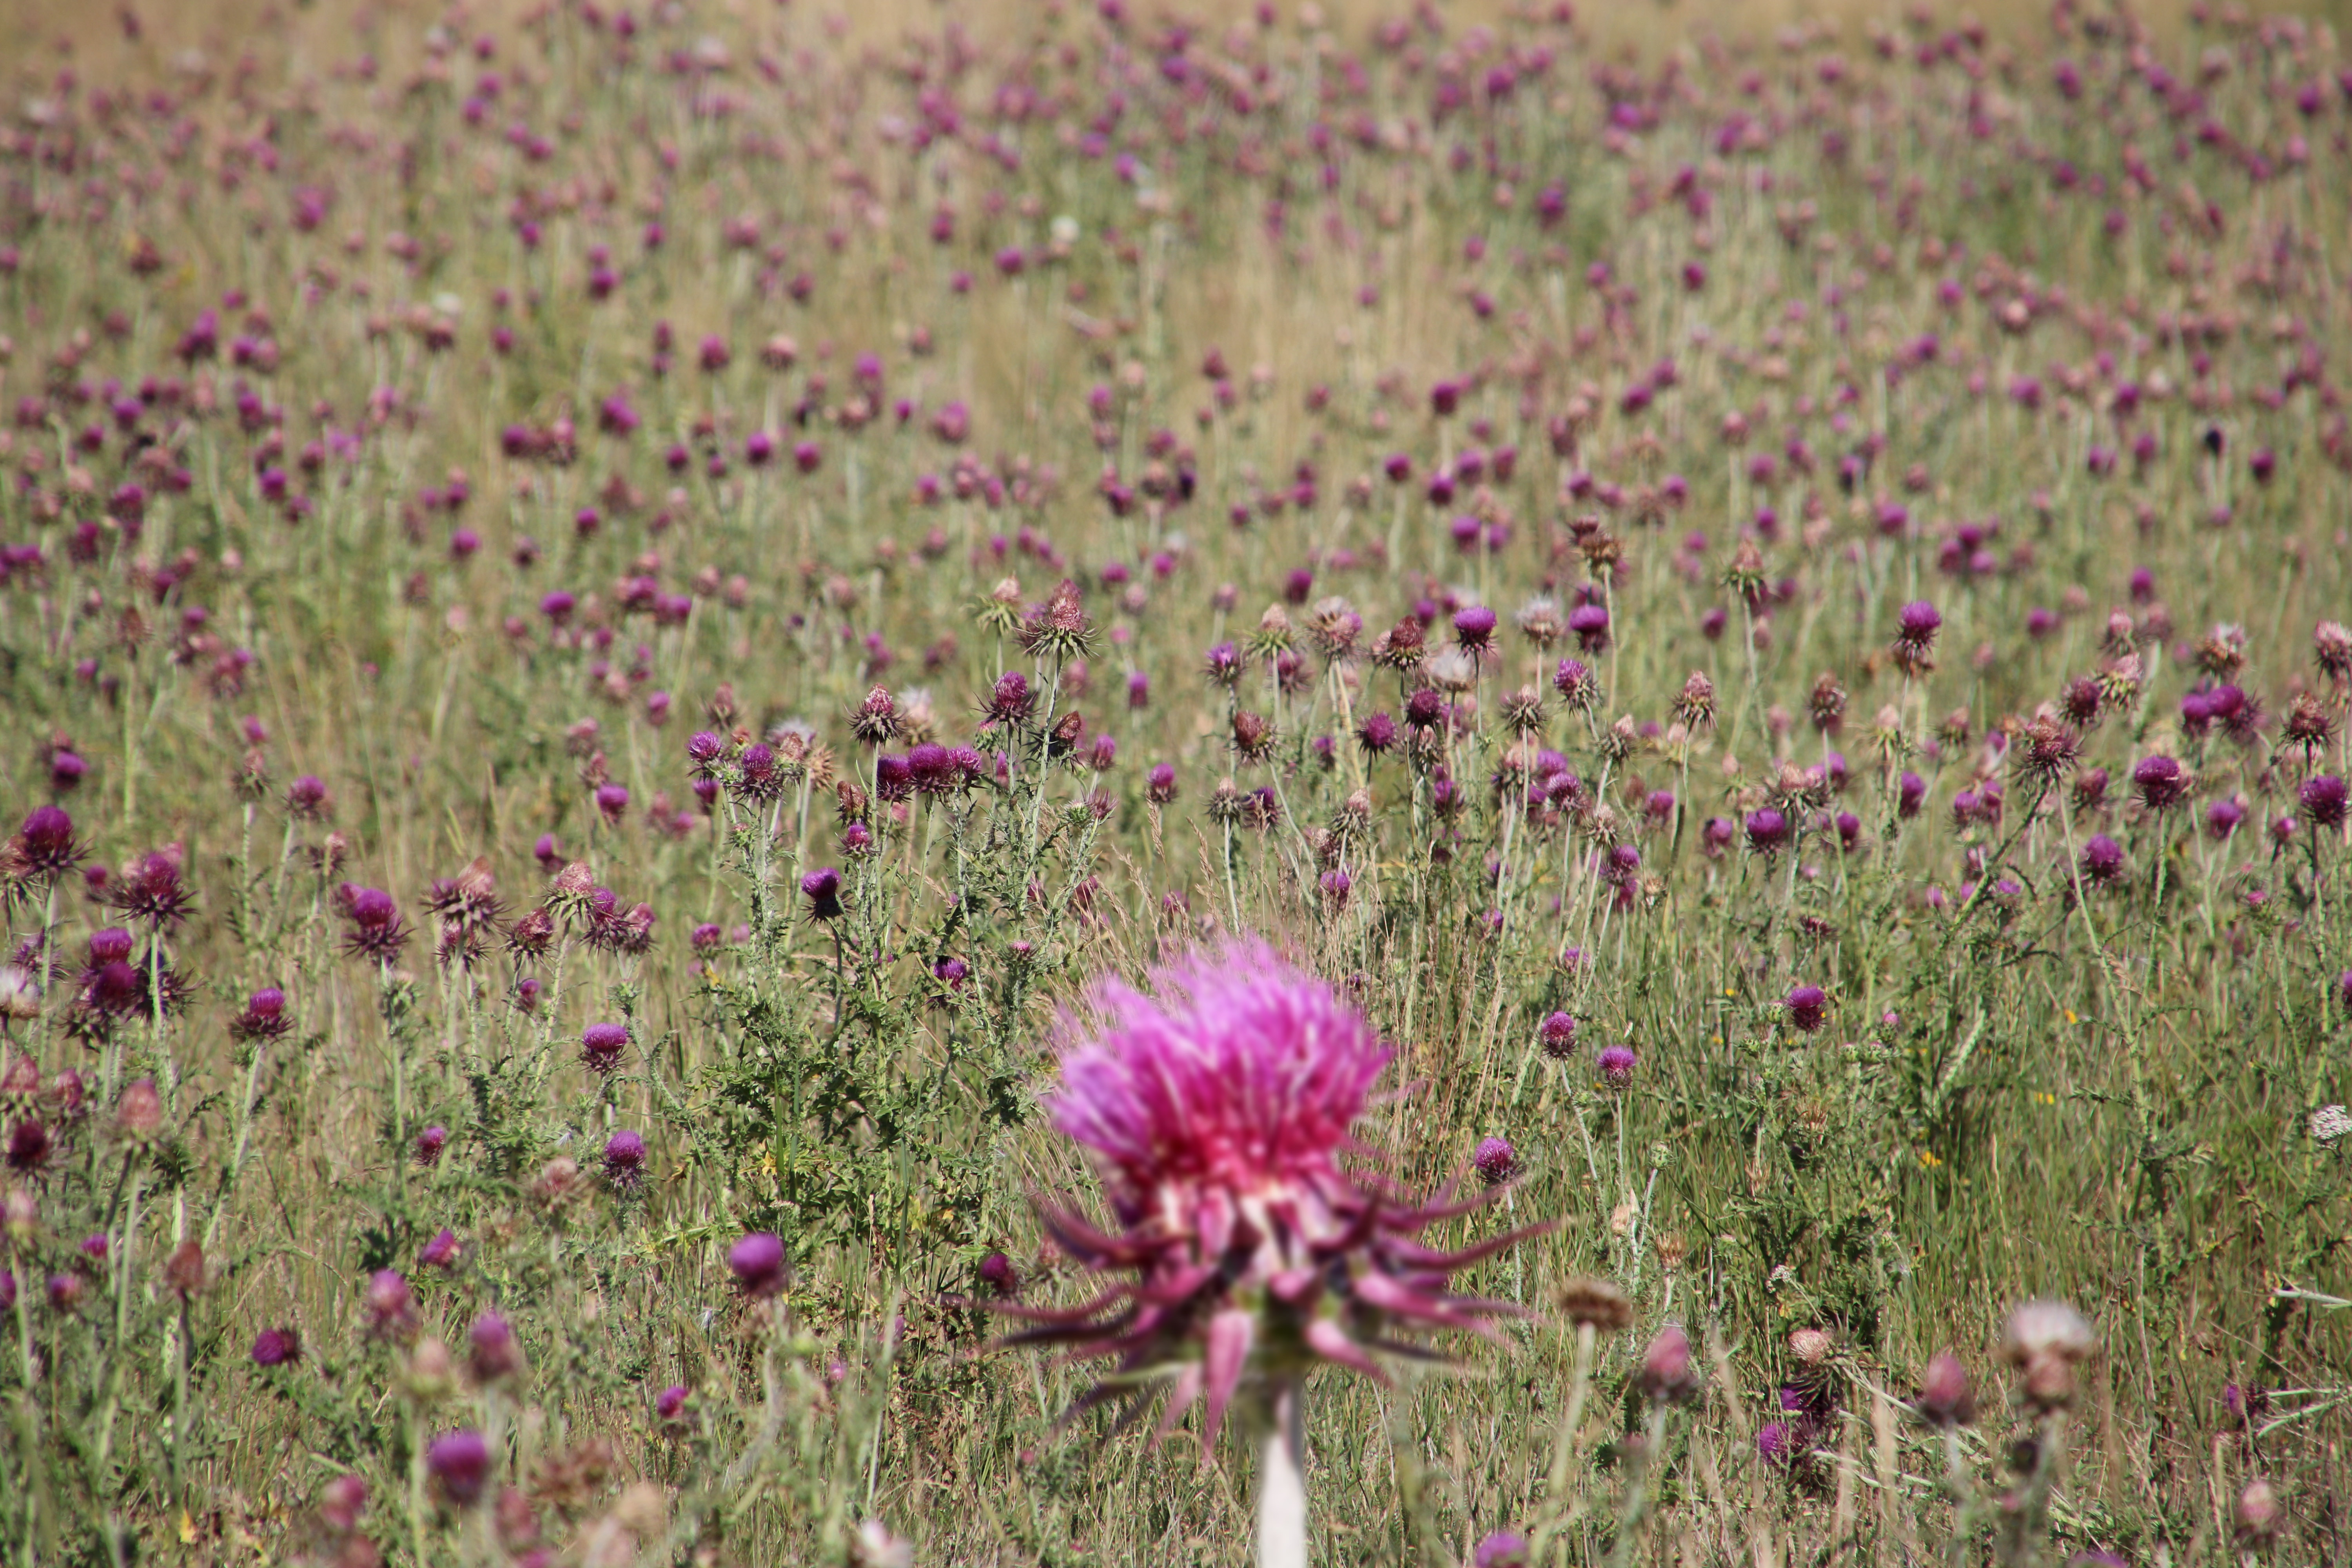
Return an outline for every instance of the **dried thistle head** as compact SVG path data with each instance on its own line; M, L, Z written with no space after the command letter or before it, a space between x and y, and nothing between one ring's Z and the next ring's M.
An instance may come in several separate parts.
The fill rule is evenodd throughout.
M1560 1287L1558 1298L1561 1316L1580 1327L1590 1326L1599 1333L1617 1333L1631 1327L1634 1311L1631 1300L1621 1289L1608 1280L1588 1277L1572 1277Z
M1713 726L1717 709L1717 693L1712 680L1702 672L1694 671L1688 678L1675 701L1675 710L1677 718L1695 731Z
M1809 700L1810 716L1816 731L1824 734L1834 734L1842 726L1848 700L1847 693L1832 675L1824 672L1817 680L1811 689Z
M1344 597L1328 596L1316 602L1310 611L1307 627L1319 652L1327 660L1336 662L1352 658L1363 629L1362 618Z

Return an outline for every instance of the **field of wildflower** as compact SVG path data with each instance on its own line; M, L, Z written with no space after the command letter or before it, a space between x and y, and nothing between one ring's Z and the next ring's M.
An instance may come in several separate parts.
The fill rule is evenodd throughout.
M1738 14L1116 1L965 6L571 0L155 7L11 4L0 20L0 1560L9 1564L1336 1564L2332 1563L2352 1553L2352 58L2320 21L2067 0L1982 21L1926 5L1744 25Z

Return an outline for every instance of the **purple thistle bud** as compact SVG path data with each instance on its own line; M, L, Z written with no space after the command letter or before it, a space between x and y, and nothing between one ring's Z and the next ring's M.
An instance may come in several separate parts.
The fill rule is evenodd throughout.
M2095 835L2085 844L2079 859L2081 874L2087 882L2101 887L2111 885L2122 876L2125 863L2125 853L2118 842L2105 835Z
M26 876L33 879L48 879L67 875L80 862L81 851L75 840L73 821L63 809L53 805L37 807L27 816L13 847Z
M1759 1428L1756 1442L1759 1457L1768 1465L1777 1468L1786 1468L1794 1462L1800 1447L1795 1425L1782 1419L1766 1423Z
M20 1173L37 1172L45 1164L52 1148L52 1139L44 1124L33 1118L26 1118L16 1124L10 1131L5 1148L5 1159L8 1169Z
M1700 1378L1686 1333L1679 1325L1668 1322L1656 1333L1645 1351L1637 1380L1645 1396L1655 1402L1677 1405L1695 1399L1700 1389Z
M2341 828L2347 820L2347 805L2352 805L2352 793L2344 778L2331 774L2321 774L2305 781L2299 789L2298 799L2303 811L2316 826L2326 829Z
M414 1333L416 1322L413 1291L404 1278L395 1270L384 1269L372 1275L364 1294L363 1308L370 1337L380 1339L404 1339Z
M664 1388L657 1395L655 1404L655 1414L665 1427L677 1428L685 1425L689 1390L683 1384L674 1384Z
M1821 1029L1826 1020L1827 994L1820 986L1805 984L1794 987L1787 994L1784 1003L1791 1026L1802 1032L1812 1033Z
M785 1286L788 1273L786 1255L780 1238L772 1233L753 1233L745 1236L730 1247L727 1264L744 1293L756 1298L772 1297Z
M1153 766L1150 771L1147 781L1147 797L1152 805L1165 805L1176 800L1178 791L1176 773L1172 765L1162 763Z
M615 1069L630 1039L630 1031L625 1024L605 1022L589 1026L582 1035L582 1060L590 1070L601 1076L608 1074Z
M984 711L988 722L1017 725L1026 722L1034 708L1034 697L1024 676L1015 671L1004 674L995 683Z
M262 1331L256 1336L251 1352L251 1359L257 1367L268 1369L282 1366L297 1360L299 1353L299 1338L292 1329L268 1328Z
M1572 1050L1578 1026L1576 1019L1567 1012L1553 1012L1543 1020L1538 1032L1540 1046L1543 1054L1554 1059L1565 1059Z
M1897 789L1897 813L1901 819L1907 820L1916 817L1925 804L1927 789L1926 782L1916 773L1906 771L1899 775Z
M463 1428L436 1438L428 1447L425 1458L425 1470L436 1490L453 1507L468 1508L478 1502L485 1492L493 1463L488 1444L480 1433Z
M2160 813L2176 805L2186 796L2193 780L2178 760L2158 753L2144 759L2133 767L2132 775L2135 789L2148 810Z
M1475 650L1486 648L1491 642L1498 620L1492 608L1475 605L1454 614L1453 623L1457 639L1464 647Z
M1479 1542L1474 1551L1473 1568L1530 1568L1529 1543L1523 1536L1509 1531L1497 1531L1488 1534Z
M1747 841L1751 851L1770 856L1788 847L1791 835L1789 818L1776 807L1765 806L1750 814L1746 820L1745 828Z
M520 1346L509 1324L501 1314L490 1310L478 1316L469 1329L469 1368L476 1382L485 1385L495 1384L511 1377L522 1369L523 1360Z
M1638 1059L1637 1054L1631 1046L1620 1044L1603 1048L1599 1054L1597 1064L1603 1084L1612 1090L1622 1091L1631 1086Z
M447 1138L446 1128L434 1124L422 1131L415 1140L413 1152L415 1163L421 1167L429 1168L436 1164L445 1149Z
M1580 649L1589 654L1604 650L1609 644L1611 621L1608 610L1600 604L1584 604L1571 610L1568 618L1569 629L1578 637ZM1566 688L1562 686L1563 696L1568 695Z
M420 1250L418 1259L421 1266L446 1271L454 1268L460 1252L458 1240L452 1230L445 1226Z
M1924 1374L1916 1406L1920 1420L1934 1427L1948 1428L1971 1423L1975 1417L1975 1398L1967 1370L1957 1356L1948 1351L1940 1352L1931 1359Z
M1490 1186L1507 1181L1517 1172L1517 1164L1515 1149L1508 1141L1498 1136L1490 1136L1480 1141L1474 1152L1473 1164L1483 1180Z
M1009 1299L1017 1295L1019 1289L1018 1273L1009 1258L1003 1251L992 1251L982 1258L977 1269L980 1279L993 1295L1001 1299Z
M1923 652L1931 648L1943 622L1940 613L1933 604L1926 601L1914 601L1904 605L1898 614L1897 642L1906 647Z
M606 1177L615 1188L626 1192L634 1192L642 1183L647 1158L647 1149L643 1137L633 1130L623 1129L614 1132L605 1144L603 1159Z
M824 868L805 874L801 880L801 891L811 901L811 917L820 920L836 919L845 911L839 899L841 880L838 871L832 868Z

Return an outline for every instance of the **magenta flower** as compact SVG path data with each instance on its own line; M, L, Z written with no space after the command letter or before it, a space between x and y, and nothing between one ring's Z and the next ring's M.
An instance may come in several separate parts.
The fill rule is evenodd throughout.
M1237 1393L1278 1410L1305 1370L1321 1360L1381 1377L1368 1347L1385 1347L1399 1331L1482 1328L1508 1305L1444 1293L1446 1276L1504 1250L1538 1227L1504 1234L1454 1253L1429 1251L1412 1238L1429 1225L1477 1205L1443 1193L1426 1205L1407 1204L1341 1170L1339 1157L1357 1150L1349 1132L1391 1055L1370 1023L1319 981L1289 966L1261 942L1242 938L1152 970L1150 997L1114 976L1100 980L1090 997L1096 1036L1066 1016L1062 1089L1047 1101L1055 1127L1097 1154L1118 1231L1106 1234L1065 1208L1040 1205L1044 1223L1067 1254L1101 1273L1133 1273L1084 1305L1060 1310L1002 1304L996 1309L1037 1323L1008 1342L1067 1344L1076 1358L1114 1358L1115 1373L1079 1400L1080 1408L1167 1384L1166 1431L1205 1393L1204 1441L1212 1444Z

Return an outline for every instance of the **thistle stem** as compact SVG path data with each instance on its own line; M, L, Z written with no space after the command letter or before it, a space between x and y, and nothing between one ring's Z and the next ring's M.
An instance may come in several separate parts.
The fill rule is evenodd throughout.
M1272 1423L1265 1436L1258 1516L1258 1568L1305 1568L1307 1563L1306 1492L1303 1475L1304 1444L1303 1393L1295 1383L1284 1382L1272 1397Z

